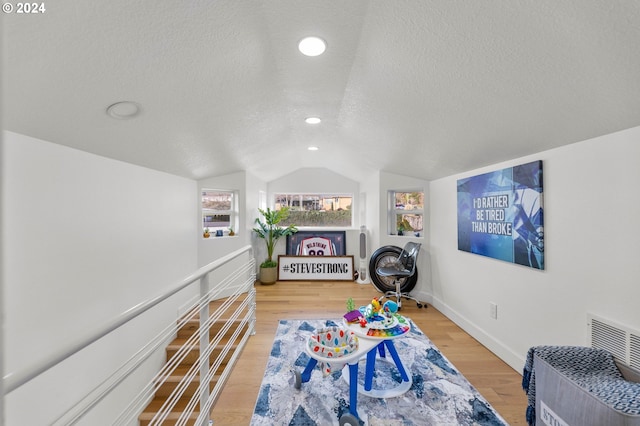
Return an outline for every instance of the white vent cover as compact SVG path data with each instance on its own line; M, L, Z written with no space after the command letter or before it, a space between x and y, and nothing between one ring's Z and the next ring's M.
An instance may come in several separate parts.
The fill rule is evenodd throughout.
M640 369L640 332L596 315L588 313L587 315L589 331L589 345L595 348L604 349L612 353L616 359L632 367Z

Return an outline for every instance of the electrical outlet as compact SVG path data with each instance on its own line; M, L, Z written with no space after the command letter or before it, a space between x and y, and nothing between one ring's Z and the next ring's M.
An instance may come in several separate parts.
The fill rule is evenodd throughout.
M493 319L497 319L497 305L496 303L490 302L490 317Z

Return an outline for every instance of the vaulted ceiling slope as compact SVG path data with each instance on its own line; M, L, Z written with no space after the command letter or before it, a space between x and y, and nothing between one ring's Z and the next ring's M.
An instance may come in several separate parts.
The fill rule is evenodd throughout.
M429 180L640 125L640 0L481 0L477 1L427 0L346 1L254 0L201 1L113 0L106 1L54 0L39 14L3 14L4 48L4 129L196 180L246 169L267 182L301 167L324 167L360 182L379 169ZM299 39L314 34L328 41L325 55L307 58L296 51ZM104 110L117 101L134 101L142 107L139 116L126 120L112 119ZM303 118L314 115L324 119L320 125L307 125ZM307 151L309 145L320 147L316 152Z

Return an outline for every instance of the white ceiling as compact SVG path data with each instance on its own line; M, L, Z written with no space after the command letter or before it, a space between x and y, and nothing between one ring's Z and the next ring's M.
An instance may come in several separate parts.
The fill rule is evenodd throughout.
M44 15L3 14L4 49L3 128L124 161L195 179L247 170L268 182L301 167L324 167L361 182L379 169L430 180L640 125L640 0L482 0L470 1L436 0L317 1L281 0L258 1L46 0ZM305 58L296 49L297 42L306 35L319 35L329 43L325 55ZM105 114L108 106L123 99L141 104L142 112L136 119L116 120ZM303 119L313 114L324 118L322 124L310 127ZM308 145L318 145L318 152L307 152Z

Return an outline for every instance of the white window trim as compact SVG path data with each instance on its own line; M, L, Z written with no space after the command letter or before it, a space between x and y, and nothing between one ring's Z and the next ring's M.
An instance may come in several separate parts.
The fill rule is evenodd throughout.
M422 215L423 225L425 216L424 209L414 209L408 210L396 208L395 197L396 193L404 193L417 192L422 193L424 198L425 192L423 188L414 188L410 189L402 189L388 190L388 209L387 234L390 235L397 236L397 214L417 214ZM403 235L399 237L414 236L413 232L409 235ZM424 228L421 232L421 237L424 232Z
M204 230L204 217L206 214L215 215L229 215L230 223L229 227L222 226L220 227L209 227L210 233L215 237L215 231L222 230L225 236L228 235L229 228L230 226L236 235L238 234L239 203L239 191L237 190L206 188L201 188L200 193L207 191L209 192L228 193L232 194L231 206L230 210L222 210L203 208L202 205L202 199L200 202L201 210L200 220Z

